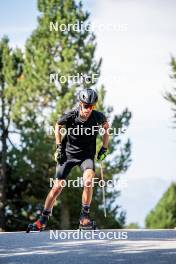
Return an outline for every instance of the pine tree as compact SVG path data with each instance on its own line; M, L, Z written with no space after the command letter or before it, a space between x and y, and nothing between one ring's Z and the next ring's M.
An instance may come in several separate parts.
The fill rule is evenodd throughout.
M16 100L16 91L15 87L21 74L23 62L22 53L17 49L13 51L9 46L8 42L9 42L7 37L4 37L0 42L0 106L1 110L0 123L1 143L0 162L0 228L2 231L5 227L5 208L7 203L6 200L6 189L8 178L8 173L10 172L10 168L8 165L8 157L9 159L8 150L9 142L12 143L10 140L10 134L16 132L10 130L13 125L13 120L11 116L12 112L11 109Z
M174 183L172 183L170 187L168 189L164 194L163 196L159 201L154 209L150 212L146 218L146 227L149 228L175 228L176 226L176 184Z
M56 123L58 116L62 115L64 111L71 109L76 103L76 95L80 87L95 87L97 80L92 83L81 82L81 78L78 83L68 80L70 76L74 76L81 73L88 77L93 75L100 76L101 59L97 61L95 59L96 43L94 34L84 29L80 33L74 30L60 31L50 31L50 22L68 25L73 25L79 22L87 25L89 22L89 14L83 10L82 4L71 0L67 0L63 1L59 0L38 0L38 7L40 14L37 27L26 42L25 52L24 56L25 60L23 71L17 86L18 96L18 101L12 106L15 125L20 131L20 148L14 149L10 152L10 164L13 170L10 179L8 193L10 198L11 183L18 182L18 186L16 191L17 197L11 199L9 211L14 213L7 215L7 229L10 230L12 221L16 229L22 229L26 226L26 222L30 220L34 220L41 211L43 203L49 189L49 178L54 176L55 168L55 164L53 160L53 154L55 150L54 136L49 136L46 132L45 128ZM62 228L77 227L78 220L81 202L81 194L82 190L77 188L70 188L69 190L65 189L57 201L49 227L58 227ZM103 218L102 199L102 194L100 188L95 187L94 192L94 197L91 210L99 225L103 227L120 227L123 225L125 218L124 212L120 210L117 204L118 191L111 192L107 190L107 210L108 216L105 222ZM104 162L106 179L110 179L113 177L118 177L118 174L126 171L130 163L130 140L125 143L121 140L121 136L115 136L111 138L109 151L112 156ZM99 92L99 100L97 109L106 113L108 118L112 119L112 126L117 128L128 127L131 117L131 113L126 109L118 116L113 116L113 109L104 105L105 90L103 86L96 90ZM69 177L73 179L81 175L78 169L74 168ZM50 82L50 74L58 73L59 78L57 82ZM102 145L101 140L99 137L97 150ZM62 76L66 77L67 81L63 83L60 78ZM101 173L97 163L97 176Z
M171 90L173 91L167 92L166 92L165 96L164 96L166 100L168 100L170 102L171 108L173 112L173 120L174 118L173 122L176 123L176 89L175 87ZM171 63L170 64L172 69L172 73L171 77L175 82L176 78L176 60L173 56L171 59Z
M172 183L168 189L158 203L155 208L155 209L150 212L146 218L146 226L150 228L172 228L176 227L176 202L175 204L176 198L176 184ZM176 89L175 86L171 92L167 92L164 97L168 102L169 100L171 107L172 105L173 117L174 118L173 122L176 123ZM171 77L175 82L176 78L176 61L174 57L171 58L171 62L170 64L172 69L172 73Z

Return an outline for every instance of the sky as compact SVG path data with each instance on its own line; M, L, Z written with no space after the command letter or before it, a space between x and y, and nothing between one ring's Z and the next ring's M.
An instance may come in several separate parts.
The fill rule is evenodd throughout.
M99 84L104 84L107 91L105 100L106 104L114 106L114 113L119 114L126 106L132 113L132 118L130 126L127 132L127 136L131 139L132 145L132 162L131 166L125 174L121 175L121 179L127 182L127 187L122 188L121 195L117 201L127 213L127 223L134 222L138 222L143 228L145 218L149 211L153 208L172 182L175 181L176 164L174 155L176 150L176 136L175 131L172 127L172 112L169 104L163 97L164 93L169 90L174 86L173 82L170 77L171 72L170 63L171 56L176 56L176 19L175 14L176 2L172 0L165 1L163 0L149 1L139 0L134 1L122 0L85 0L84 3L84 8L90 12L90 21L96 25L95 32L97 39L97 45L96 58L102 57L103 59ZM5 34L9 36L11 46L24 48L25 41L37 24L37 13L36 1L10 0L0 1L0 38ZM116 25L118 30L106 29L107 25ZM105 26L105 29L98 28L99 25Z

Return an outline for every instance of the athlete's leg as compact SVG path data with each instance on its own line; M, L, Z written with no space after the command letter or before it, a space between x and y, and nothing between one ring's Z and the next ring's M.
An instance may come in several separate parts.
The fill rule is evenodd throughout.
M56 199L61 192L63 188L65 180L71 169L76 165L74 160L67 160L61 165L57 165L56 170L55 178L53 187L52 188L48 194L46 199L45 202L44 209L41 215L38 220L33 223L28 225L27 232L29 232L29 230L42 230L46 227L49 216L50 215Z
M46 199L45 202L44 208L50 211L51 211L54 205L56 199L60 194L62 190L65 185L65 180L71 170L76 164L74 161L75 160L67 160L61 165L57 165L56 170L55 178L53 182L54 182L54 184L52 188L48 194Z
M94 159L92 159L88 158L90 159L86 159L81 163L80 167L83 172L83 181L84 187L82 195L82 204L88 205L90 206L92 200L93 188L93 178L95 175L95 170Z
M54 184L52 188L48 194L46 199L45 201L44 208L48 210L48 211L52 211L52 209L57 197L59 196L64 186L65 181L64 179L58 180L60 179L56 179L52 182L54 182Z
M84 205L88 205L90 206L92 200L93 188L93 177L95 176L95 172L91 169L86 169L83 174L83 181L84 187L82 195L82 204Z
M80 167L83 172L83 182L84 186L82 196L82 208L80 218L80 224L84 226L92 225L91 224L91 220L89 214L90 205L92 200L93 188L93 179L95 175L94 160L92 159L87 159L83 161Z

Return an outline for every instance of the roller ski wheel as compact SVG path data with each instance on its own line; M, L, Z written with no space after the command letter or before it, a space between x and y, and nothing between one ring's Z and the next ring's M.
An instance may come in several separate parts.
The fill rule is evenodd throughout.
M35 223L31 224L29 224L27 228L26 233L33 232L40 232L45 230L46 226L45 224L41 224L41 223L38 219Z
M95 230L96 228L96 222L92 219L90 217L89 213L82 211L80 216L79 229L80 230Z
M89 220L91 221L87 224L83 224L79 223L79 229L80 231L85 230L94 230L95 231L97 227L96 224L97 223L93 220Z

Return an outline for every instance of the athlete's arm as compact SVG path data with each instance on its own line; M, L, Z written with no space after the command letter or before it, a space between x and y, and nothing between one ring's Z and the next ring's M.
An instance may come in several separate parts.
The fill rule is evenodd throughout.
M108 127L109 129L109 123L107 121L101 126L104 128L105 132L103 136L103 147L107 149L108 148L109 138Z
M56 145L61 144L62 137L60 131L60 129L64 126L57 124L59 123L56 123L55 128L55 135Z

